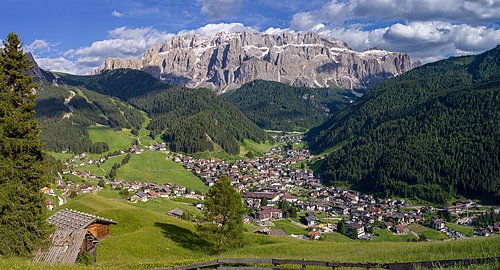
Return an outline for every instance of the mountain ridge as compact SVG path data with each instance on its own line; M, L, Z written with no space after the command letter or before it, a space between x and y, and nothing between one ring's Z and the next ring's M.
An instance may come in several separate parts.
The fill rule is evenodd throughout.
M172 85L179 86L208 88L220 92L238 88L248 82L256 80L265 80L281 82L296 86L304 86L317 88L334 87L353 89L370 87L386 79L403 73L419 65L419 62L412 62L408 54L389 52L376 49L362 52L352 51L344 41L314 33L285 33L274 35L249 32L226 33L222 32L210 37L195 35L177 35L160 44L154 46L148 50L139 58L108 58L101 67L94 71L94 75L110 69L127 68L143 70Z

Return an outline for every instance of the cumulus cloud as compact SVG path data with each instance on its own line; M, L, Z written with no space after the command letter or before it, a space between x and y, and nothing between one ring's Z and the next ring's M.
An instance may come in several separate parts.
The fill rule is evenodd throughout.
M221 23L217 24L208 24L202 27L196 29L190 30L183 30L177 33L180 35L191 35L195 34L203 36L213 36L218 33L222 32L226 32L230 33L235 32L242 32L246 31L253 32L260 32L257 28L246 26L241 23Z
M483 26L472 26L465 24L453 24L448 22L438 21L431 21L427 22L412 22L407 24L397 23L387 27L370 30L363 30L359 28L349 28L339 27L323 30L318 33L331 36L344 40L353 48L358 50L362 50L374 47L384 48L393 51L397 51L408 52L414 57L424 62L428 62L437 60L449 55L455 55L476 54L495 47L500 41L500 30Z
M236 13L238 13L241 8L243 0L197 0L201 7L201 13L207 16L208 19L213 20L217 20L222 19L229 18L233 17Z
M277 28L271 27L262 32L263 34L274 35L279 35L285 32L295 33L297 31L292 30L288 28Z
M156 44L164 41L174 35L159 31L151 27L135 28L120 27L109 31L107 39L94 42L88 46L76 49L70 49L63 53L61 57L49 58L37 58L41 67L56 71L66 72L74 74L87 74L102 64L105 58L112 57L118 57L123 58L136 57L140 55L146 50L150 48Z
M304 31L312 31L328 35L347 41L352 48L359 50L375 47L396 51L409 52L413 57L425 62L434 61L445 56L478 53L491 48L500 42L500 30L490 26L485 26L500 20L500 0L368 0L349 0L345 1L333 0L316 9L294 14L290 23L292 29Z
M125 14L115 10L113 10L111 14L113 17L123 17L124 15Z
M500 21L500 0L348 0L346 1L334 0L325 4L321 7L315 10L296 13L291 22L292 27L298 29L307 30L315 26L320 23L327 23L333 25L341 25L348 19L369 19L384 20L388 21L401 19L409 21L428 21L437 20L454 23L463 23L471 25L481 25Z
M35 60L41 68L47 70L57 72L63 72L73 74L87 74L91 72L93 68L88 66L79 64L63 57L49 58L39 58L35 57Z
M28 45L24 48L25 50L34 54L40 53L44 53L52 51L58 44L59 43L52 43L45 40L36 39L35 41Z
M51 58L37 58L37 61L41 61L39 64L42 68L75 74L87 74L102 64L105 58L112 57L126 58L137 57L156 44L161 43L176 35L159 31L152 27L135 28L119 27L109 31L107 39L96 41L88 46L75 49L70 49L63 53L61 57ZM218 24L208 24L197 29L180 31L178 35L196 34L206 36L213 36L217 33L222 32L240 32L245 31L258 32L258 28L249 27L239 23L222 23Z

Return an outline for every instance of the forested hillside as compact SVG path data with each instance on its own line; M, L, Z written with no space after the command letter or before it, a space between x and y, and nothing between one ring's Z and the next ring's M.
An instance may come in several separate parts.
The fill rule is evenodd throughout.
M236 90L227 93L222 96L241 110L244 114L261 128L274 130L297 131L304 131L316 126L324 122L333 114L356 98L351 91L343 89L318 88L296 87L277 82L257 80L246 84Z
M153 135L162 134L163 139L169 142L171 150L191 153L208 150L214 150L214 143L220 146L229 154L239 154L239 142L243 142L245 138L260 142L265 139L265 133L233 106L207 89L191 89L179 87L160 92L152 93L144 96L131 99L130 102L142 110L146 111L152 119L149 127Z
M86 152L99 153L109 150L107 143L102 142L94 143L89 139L87 128L95 124L106 125L116 129L127 128L133 130L139 130L145 119L138 110L116 99L79 87L75 87L62 84L50 84L46 82L40 82L40 86L37 92L37 103L36 107L37 119L43 127L41 135L41 140L44 145L45 149L58 152L65 151L70 151L76 153Z
M361 100L345 109L317 128L311 130L307 135L308 142L318 151L324 151L337 145L345 145L328 156L321 166L320 170L327 182L349 181L356 189L375 192L385 196L394 196L414 197L436 202L445 202L453 196L467 196L500 201L500 47L497 48L477 56L452 58L426 65L387 81L370 90Z
M218 145L229 154L239 154L240 143L245 139L250 139L257 142L264 140L266 134L236 108L228 102L205 89L171 88L145 72L127 69L107 71L97 76L77 76L65 74L59 74L61 83L66 84L65 88L77 89L78 94L67 104L75 109L70 121L61 118L68 109L63 103L65 95L49 90L39 96L39 103L40 119L47 118L52 119L55 127L69 126L73 137L82 138L78 144L83 144L77 148L92 150L85 128L94 123L111 126L118 129L125 128L138 129L144 121L138 109L144 111L151 117L151 122L148 127L153 137L160 135L169 145L172 150L192 153L203 151L213 151ZM67 145L72 141L46 139L48 148L57 151L67 149ZM59 134L59 130L55 128L44 131L44 138L53 138ZM46 120L46 126L50 126L50 121ZM74 151L75 147L68 150Z

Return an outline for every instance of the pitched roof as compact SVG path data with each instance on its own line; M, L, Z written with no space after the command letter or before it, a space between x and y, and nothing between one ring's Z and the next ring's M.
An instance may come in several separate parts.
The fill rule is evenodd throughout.
M77 211L70 209L63 209L53 215L47 219L47 223L48 222L55 225L59 229L68 230L83 229L94 223L113 224L117 224L117 222L97 216Z
M174 208L176 209L173 209L167 212L167 214L177 216L183 216L184 212L183 210L179 208Z
M87 229L77 229L75 230L57 230L53 233L51 237L52 243L48 250L39 250L35 256L34 260L35 262L56 263L75 263L79 254L82 243L85 238L87 233ZM88 237L93 237L90 233Z
M269 231L269 235L276 236L287 236L286 232L284 230L280 229L276 230L271 230Z

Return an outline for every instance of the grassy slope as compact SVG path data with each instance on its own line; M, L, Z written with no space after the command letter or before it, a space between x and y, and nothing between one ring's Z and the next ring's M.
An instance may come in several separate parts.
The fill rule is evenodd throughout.
M459 225L455 223L447 222L446 225L447 227L456 231L467 236L473 236L474 234L474 228L469 226L465 226Z
M213 259L203 251L199 240L194 233L194 224L189 222L170 217L164 214L165 209L176 207L181 203L169 202L171 206L153 205L146 207L139 207L140 204L132 204L116 199L110 199L97 195L87 194L70 201L65 207L87 212L116 220L119 224L111 227L111 234L98 248L97 266L101 269L147 269L164 266L181 264ZM439 259L473 257L499 256L500 237L480 238L458 241L406 243L388 242L382 243L357 241L346 239L340 239L335 235L324 241L307 241L284 237L276 237L260 236L247 233L245 239L247 243L245 247L231 250L220 255L220 257L256 257L309 259L347 261L355 262L362 261L380 262L395 261L414 261L432 259ZM0 259L0 268L8 268L18 261L9 259L4 261ZM26 269L39 267L26 262ZM107 193L106 197L114 197Z
M435 240L442 240L447 238L446 235L441 232L425 226L418 224L414 223L407 226L406 227L406 228L417 233L418 234L423 236L428 239Z
M108 158L108 160L102 164L98 166L93 164L91 165L85 165L77 167L77 170L82 171L87 171L94 175L99 176L107 176L111 170L112 166L116 163L120 163L123 159L125 157L125 153L124 155L115 156Z
M168 182L182 186L202 191L206 191L208 187L197 177L190 172L184 169L181 165L170 160L166 160L165 154L158 152L146 152L137 155L133 155L129 162L117 170L117 177L132 181L148 181L160 183L166 183Z
M291 234L301 235L307 233L307 230L296 225L287 220L278 220L272 222L276 225L272 228L276 230L279 229L280 229L284 230L286 233L290 235Z
M124 129L121 131L116 131L111 128L107 126L94 126L88 128L89 136L92 142L106 142L109 146L110 152L118 150L129 149L133 141L133 135L130 134L130 130Z
M376 236L374 240L374 241L381 242L389 242L387 241L394 242L406 242L412 239L417 239L417 237L411 233L407 235L396 235L394 234L390 231L386 229L380 229L373 232Z
M241 144L240 149L240 156L244 156L246 154L250 151L251 151L256 155L261 155L269 150L272 146L273 145L267 142L258 143L248 139L244 139L244 142Z

